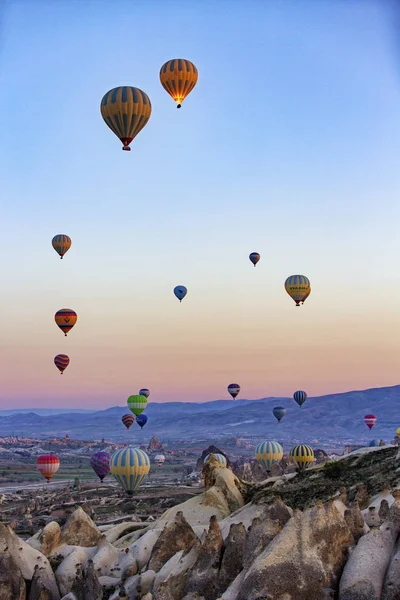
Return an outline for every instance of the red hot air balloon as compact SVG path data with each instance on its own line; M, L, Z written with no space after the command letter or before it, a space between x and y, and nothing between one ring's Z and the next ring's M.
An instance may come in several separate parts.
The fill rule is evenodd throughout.
M64 354L59 354L54 358L54 362L57 368L60 370L61 374L63 374L64 370L69 366L70 360L68 356Z
M368 428L371 430L374 425L375 425L377 418L376 416L372 414L369 414L364 417L364 421Z
M129 431L129 429L134 422L135 419L133 415L131 414L124 414L121 419L123 423L126 427Z
M240 389L240 385L235 383L230 383L227 389L233 399L235 399L239 393L241 388Z
M38 469L44 478L49 482L50 480L58 470L60 465L60 461L58 457L54 455L48 454L46 455L42 455L38 457L36 465Z

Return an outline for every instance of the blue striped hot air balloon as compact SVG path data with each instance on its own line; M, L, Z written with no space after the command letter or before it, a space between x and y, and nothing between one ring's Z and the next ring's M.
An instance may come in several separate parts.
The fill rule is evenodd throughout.
M215 457L221 467L226 467L227 465L227 460L225 456L219 453L210 453L212 454L208 454L204 459L203 463L206 464L206 463L211 457Z
M284 407L278 406L273 408L273 414L278 421L279 422L280 422L286 413L286 409Z
M143 451L137 448L129 447L116 451L112 456L110 462L110 471L119 484L124 488L128 495L132 495L134 491L140 486L142 482L150 471L150 460L148 455Z
M278 462L282 459L283 455L283 449L281 445L277 442L273 441L265 441L257 445L255 449L255 457L259 463L263 466L266 471L270 471L273 463Z
M307 397L308 397L306 392L301 390L297 390L293 395L293 397L297 404L301 407L307 399Z

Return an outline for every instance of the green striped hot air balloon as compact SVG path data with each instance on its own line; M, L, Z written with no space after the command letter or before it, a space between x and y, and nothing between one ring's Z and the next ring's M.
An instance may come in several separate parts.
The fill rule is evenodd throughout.
M142 395L131 395L127 400L127 404L132 413L137 417L143 413L147 405L148 401L146 397Z

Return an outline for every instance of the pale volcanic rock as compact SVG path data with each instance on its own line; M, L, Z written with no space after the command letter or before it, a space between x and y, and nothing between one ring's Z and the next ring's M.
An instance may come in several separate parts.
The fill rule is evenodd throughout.
M227 538L225 541L225 547L219 572L219 590L224 591L231 584L241 571L243 568L243 555L247 534L245 526L241 522L232 524Z
M44 567L35 566L35 568L33 576L30 590L28 600L56 600L56 598L59 598L59 595L54 595L53 583L53 579L49 579L48 574L44 568Z
M26 600L26 588L24 579L21 571L8 551L0 553L0 600Z
M55 573L60 592L65 595L72 590L72 586L77 574L77 569L83 567L88 559L93 558L98 548L96 547L87 548L77 546L73 548L69 547L69 553L64 559L58 567Z
M59 600L60 596L58 590L55 577L48 560L45 556L21 539L8 527L0 522L0 557L4 552L8 551L15 563L22 573L24 579L28 581L32 580L36 564L43 569L42 575L45 576L51 591L52 596L51 600Z
M79 569L71 591L77 598L77 600L103 600L103 590L101 585L94 570L93 562L89 559L85 569Z
M362 537L352 552L344 569L340 583L340 591L339 596L340 600L380 600L386 572L390 563L400 528L398 508L393 504L387 521L378 529L374 529Z
M51 521L44 528L39 538L41 552L47 557L51 556L54 552L61 544L61 528L57 522Z
M135 559L137 563L138 567L140 571L147 565L150 559L154 546L158 539L160 535L162 530L151 530L147 532L130 546L129 548L132 555Z
M141 523L137 521L133 522L124 522L114 526L112 528L105 532L105 536L107 540L111 543L115 543L119 539L132 532L137 530L137 529L142 527Z
M102 534L89 516L85 513L81 507L78 507L70 516L67 521L62 530L62 542L69 545L74 545L88 547L93 546L97 544Z
M155 600L161 600L166 597L176 600L182 599L184 587L188 578L191 576L191 571L198 557L201 542L197 542L189 552L182 550L174 555L170 559L161 569L157 575L154 582L153 593Z
M319 504L303 513L296 511L294 517L289 520L284 527L261 554L253 561L243 580L237 600L251 600L262 599L269 596L275 600L307 600L320 598L323 589L330 586L331 582L335 582L345 558L344 547L351 541L351 534L343 518L332 502L323 505Z
M149 569L158 572L165 563L175 554L181 550L190 550L197 542L197 536L189 524L184 517L182 512L176 512L174 520L167 523L164 528L161 534L158 538L154 546L148 566Z
M190 577L185 584L184 591L185 595L189 595L195 593L200 593L204 596L205 600L214 600L218 595L219 584L218 579L218 575L224 542L218 522L215 516L210 519L209 528L199 550L197 559L191 571Z
M392 556L390 564L385 576L384 584L383 589L381 600L398 600L400 597L400 542L398 542L394 555Z

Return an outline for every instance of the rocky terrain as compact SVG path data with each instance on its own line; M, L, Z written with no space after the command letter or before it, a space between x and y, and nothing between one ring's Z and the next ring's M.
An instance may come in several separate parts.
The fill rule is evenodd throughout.
M387 446L355 451L341 458L318 464L301 474L294 471L251 483L236 476L229 467L223 468L213 459L203 467L204 488L140 489L132 500L116 489L111 495L106 487L96 494L88 489L60 489L47 492L53 502L41 508L21 493L2 497L2 522L0 526L0 600L262 600L394 600L400 598L400 488L399 484L400 458L398 447ZM21 530L21 519L12 513L25 510L25 530ZM154 497L153 513L149 514L149 497Z

